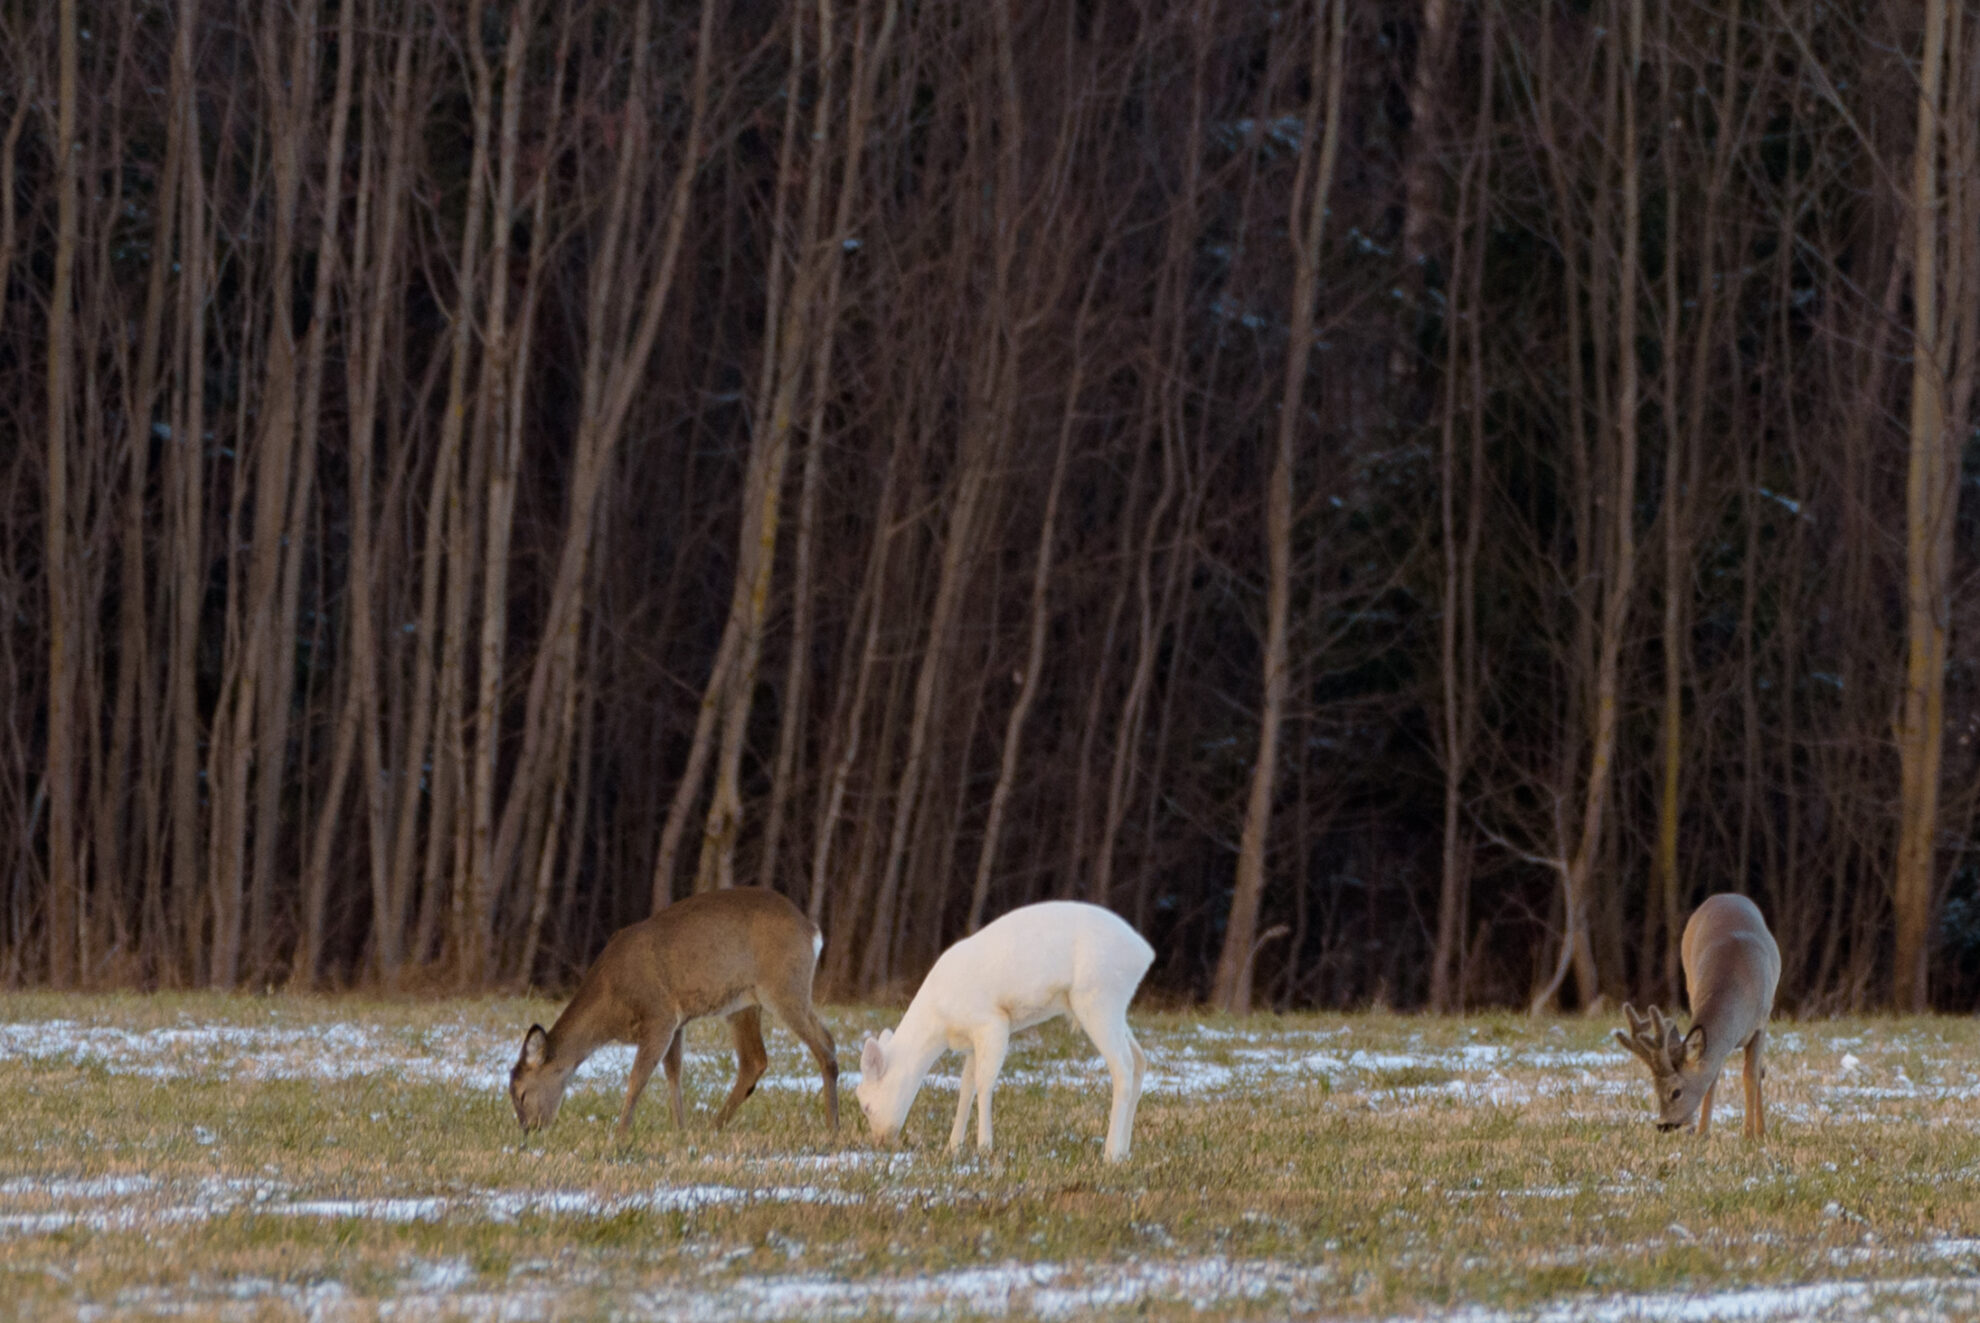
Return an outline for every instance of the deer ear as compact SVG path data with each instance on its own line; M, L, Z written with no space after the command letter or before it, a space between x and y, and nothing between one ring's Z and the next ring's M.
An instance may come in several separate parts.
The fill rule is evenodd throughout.
M883 1050L889 1047L894 1037L894 1031L890 1028L884 1028L878 1037L877 1041Z
M1683 1045L1686 1057L1691 1060L1700 1059L1705 1054L1707 1039L1705 1026L1699 1024L1692 1027L1683 1040Z
M862 1075L869 1079L878 1080L885 1072L886 1061L884 1048L880 1041L868 1036L864 1043L861 1055L861 1067Z
M526 1034L522 1050L521 1060L524 1065L532 1068L541 1066L548 1058L548 1043L546 1031L538 1024L532 1024Z

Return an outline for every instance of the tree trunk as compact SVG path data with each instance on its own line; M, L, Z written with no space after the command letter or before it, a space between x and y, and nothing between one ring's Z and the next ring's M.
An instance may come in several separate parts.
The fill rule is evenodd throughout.
M1461 946L1468 913L1471 854L1461 820L1478 700L1475 578L1484 511L1484 412L1481 332L1484 255L1478 239L1487 222L1492 111L1489 79L1481 84L1472 148L1460 178L1458 212L1460 230L1453 244L1446 328L1446 374L1440 444L1439 515L1444 556L1440 621L1441 757L1444 783L1440 884L1429 1000L1433 1009L1446 1014L1462 1011ZM1468 488L1461 539L1456 504L1458 469L1456 434L1460 380L1467 372L1470 386ZM1482 23L1480 59L1489 68L1493 57L1493 32L1489 8Z
M1574 846L1560 873L1564 901L1562 951L1553 975L1531 1001L1530 1012L1538 1015L1550 1005L1571 968L1581 1006L1592 1006L1600 992L1592 948L1593 881L1600 852L1615 750L1620 698L1619 673L1622 641L1628 622L1635 572L1634 506L1637 453L1637 361L1634 337L1640 219L1640 172L1637 150L1635 83L1641 55L1642 0L1630 0L1626 23L1611 26L1611 52L1621 96L1622 231L1613 254L1618 300L1614 353L1617 377L1614 411L1615 442L1609 526L1602 531L1608 562L1591 707L1588 764ZM1597 261L1610 256L1596 248Z
M170 625L166 661L171 730L169 830L179 941L177 968L187 982L196 980L200 969L197 906L202 893L200 728L196 669L200 614L205 596L207 565L204 548L205 311L210 265L201 153L189 147L199 141L198 105L192 70L192 37L199 0L181 0L173 57L175 130L188 145L181 158L181 268L177 313L181 346L172 419L173 434L165 455L170 556Z
M59 56L55 142L57 149L57 234L47 333L47 473L44 503L44 556L49 628L47 787L49 808L48 975L56 989L72 988L78 979L81 921L78 832L76 727L79 609L72 584L70 470L71 384L74 356L74 271L79 229L77 110L78 21L76 0L58 0Z
M896 22L899 0L886 0L877 39L869 39L869 0L858 0L851 54L852 103L844 136L846 146L833 229L824 239L828 251L825 290L819 322L825 333L813 338L810 369L811 401L793 580L792 644L785 677L784 702L757 885L773 886L804 719L811 666L813 607L812 565L825 437L825 407L830 391L836 328L839 320L843 271L842 254L853 230L853 202L859 191L864 146L871 117L874 83ZM822 59L829 58L829 28L832 0L818 0Z
M448 763L449 742L444 728L436 742L434 684L441 679L440 716L451 717L458 709L458 658L450 654L441 635L443 578L450 593L465 591L454 580L470 572L449 557L450 526L462 516L458 508L460 454L467 410L467 377L474 325L492 124L491 90L485 79L474 86L471 107L472 138L466 207L458 263L458 292L447 349L448 383L425 515L418 617L415 630L411 727L399 773L401 781L391 865L392 895L385 919L374 924L373 952L379 978L389 986L398 983L402 956L402 917L408 896L416 894L431 905L439 867L438 836L452 827L452 797L459 766ZM429 847L417 888L413 878L421 791L427 791ZM478 40L482 31L483 0L470 0L466 30ZM459 912L466 898L457 887L455 929L457 936L467 920ZM454 686L455 706L447 704L448 685Z
M1180 464L1173 438L1165 428L1162 443L1163 480L1147 517L1135 572L1135 586L1138 609L1135 662L1117 715L1114 752L1109 771L1105 810L1094 865L1088 877L1086 900L1104 906L1109 903L1117 838L1128 809L1129 784L1136 764L1143 719L1161 637L1168 623L1159 617L1152 580L1157 542L1176 493Z
M897 493L904 484L901 476L904 452L908 442L908 410L899 415L875 509L873 533L863 580L848 629L847 654L850 659L853 643L864 632L850 696L834 724L838 748L827 751L831 774L821 789L812 854L807 914L814 923L821 923L830 886L830 865L836 830L861 749L867 699L880 658Z
M1040 686L1049 617L1049 588L1059 507L1085 369L1084 341L1091 317L1093 301L1104 262L1096 262L1075 320L1071 368L1035 556L1030 600L1031 610L1026 656L1021 673L1018 693L1007 719L998 778L993 790L973 880L966 933L974 933L981 926L1008 803L1016 776L1025 722Z
M129 890L128 871L141 874L137 970L155 963L159 951L155 918L163 913L158 874L148 857L155 830L126 846L129 780L136 779L147 804L156 805L156 777L138 775L132 765L132 744L140 747L137 767L156 767L153 676L145 517L152 435L158 405L169 262L153 261L148 271L135 374L125 376L125 441L128 478L124 493L118 602L120 626L116 696L109 753L104 763L107 791L98 802L97 856L100 874ZM184 141L174 125L168 126L164 159L157 186L158 251L173 252ZM146 815L146 825L155 829L155 808ZM175 83L167 98L174 98L180 90ZM0 253L0 273L7 269Z
M1951 552L1956 504L1958 448L1947 434L1947 393L1950 363L1939 312L1942 209L1938 168L1949 12L1946 0L1926 0L1911 192L1913 343L1906 500L1906 569L1904 599L1907 649L1897 736L1901 777L1893 899L1895 923L1893 1002L1900 1009L1917 1013L1927 1009L1929 938L1934 898L1935 843L1941 759Z
M702 153L714 41L715 0L704 0L701 8L686 133L669 194L662 233L648 273L623 292L624 323L610 346L594 342L588 349L576 454L563 542L558 554L551 596L525 704L522 744L492 858L492 888L499 893L516 862L516 848L524 821L550 780L547 752L571 747L551 715L573 710L563 702L563 686L573 683L597 501L652 350L673 284ZM629 131L624 138L591 297L590 334L603 338L609 330L603 312L622 273L613 268L631 195L639 133ZM643 123L649 11L641 8L635 21L634 62L626 112L628 125Z
M794 273L786 299L782 274L789 263L786 184L793 179L800 93L804 72L802 11L791 14L791 50L777 192L763 361L745 480L735 580L725 630L736 634L727 667L710 675L710 690L721 690L722 735L695 882L696 892L734 884L734 854L741 821L740 765L759 666L779 529L783 481L809 337L818 332L829 345L829 324L814 330L825 265L832 261L819 234L832 101L831 4L819 5L821 86L815 99Z
M1661 518L1664 556L1662 594L1662 687L1659 749L1660 769L1655 864L1655 900L1644 906L1644 931L1637 985L1648 1000L1676 992L1672 974L1680 935L1678 920L1682 888L1679 873L1678 840L1682 788L1685 606L1691 585L1687 552L1689 480L1687 443L1692 434L1681 426L1675 365L1681 318L1677 256L1682 247L1679 169L1674 151L1663 149L1667 206L1664 213L1663 323L1661 327L1663 455ZM1660 79L1659 111L1667 122L1674 113L1671 88L1672 55L1667 28L1657 50ZM1710 270L1716 236L1711 213L1717 195L1707 199L1706 221L1699 235L1699 267ZM1710 341L1708 327L1696 331L1700 353ZM1693 377L1694 399L1703 384Z
M295 249L300 241L298 213L314 109L317 8L312 2L296 14L292 52L285 81L289 103L279 111L275 152L278 208L273 321L279 350L269 361L281 380L271 380L269 419L277 435L264 434L264 444L291 486L279 499L281 514L274 553L280 571L262 638L263 675L256 688L261 705L255 717L254 803L245 975L261 985L275 966L277 884L294 690L300 578L314 482L325 334L340 231L337 202L344 171L343 152L350 97L353 40L340 40L325 170L324 226L317 254L315 292L306 339L299 351L293 337L290 288Z
M1416 31L1416 51L1409 92L1409 144L1405 172L1401 231L1404 287L1413 317L1402 328L1391 352L1389 376L1392 386L1403 386L1415 379L1410 353L1426 319L1425 300L1429 276L1429 235L1436 202L1434 194L1439 164L1435 109L1448 81L1446 70L1450 45L1447 0L1422 0ZM1401 401L1401 417L1415 415L1410 401ZM1490 22L1487 10L1480 22ZM1488 59L1480 67L1492 67Z
M1005 438L997 422L1020 336L1013 295L1013 274L1020 241L1019 150L1024 134L1014 81L1011 0L992 0L989 13L1001 111L990 189L993 233L989 286L980 317L974 319L976 337L952 499L942 538L941 565L916 681L905 756L895 795L892 826L860 976L861 989L872 989L889 976L896 908L914 828L921 814L927 761L949 667L953 665L957 626L964 591L977 560Z
M1277 768L1277 744L1288 696L1288 618L1290 613L1293 461L1295 436L1302 429L1307 368L1314 335L1319 264L1329 194L1339 142L1345 26L1343 0L1321 1L1312 20L1309 102L1293 189L1290 228L1295 263L1289 341L1273 462L1266 495L1266 540L1269 568L1259 744L1252 771L1230 911L1213 985L1212 1004L1229 1015L1250 1013L1252 963L1265 880L1266 853ZM1325 127L1318 125L1322 84L1326 95ZM1316 127L1323 133L1316 162L1313 149ZM1323 28L1321 9L1331 21Z

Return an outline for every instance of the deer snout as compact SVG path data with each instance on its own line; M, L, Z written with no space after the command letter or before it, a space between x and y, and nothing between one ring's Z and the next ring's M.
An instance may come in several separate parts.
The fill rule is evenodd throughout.
M1682 1123L1678 1122L1668 1122L1660 1121L1656 1123L1657 1129L1661 1132L1668 1133L1680 1129Z
M870 1135L876 1146L893 1147L900 1141L903 1126L899 1123L888 1125L875 1120L869 1113L867 1120Z
M545 1118L535 1109L529 1106L523 1097L512 1098L513 1110L522 1132L525 1137L543 1128Z

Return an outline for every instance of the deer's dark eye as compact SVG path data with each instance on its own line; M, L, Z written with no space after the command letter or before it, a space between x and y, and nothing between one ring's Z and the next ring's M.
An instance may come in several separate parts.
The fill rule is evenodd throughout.
M1672 1089L1669 1096L1671 1101L1675 1102L1680 1098L1682 1090L1678 1087Z

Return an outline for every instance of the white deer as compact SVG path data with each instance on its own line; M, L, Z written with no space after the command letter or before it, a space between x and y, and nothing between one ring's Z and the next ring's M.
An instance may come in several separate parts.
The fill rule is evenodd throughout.
M1778 948L1758 907L1744 896L1725 892L1710 897L1693 912L1682 934L1681 956L1694 1024L1684 1035L1653 1005L1647 1019L1625 1004L1629 1032L1616 1031L1615 1038L1651 1070L1662 1131L1677 1129L1697 1117L1697 1134L1707 1135L1715 1085L1730 1054L1744 1048L1745 1136L1762 1138L1765 1126L1761 1084L1764 1073L1762 1054L1781 966Z
M930 1067L946 1048L963 1052L958 1107L947 1148L960 1147L973 1101L978 1110L977 1145L984 1152L992 1149L992 1096L1012 1032L1070 1013L1105 1058L1114 1085L1104 1156L1115 1163L1127 1157L1147 1059L1127 1024L1126 1010L1155 955L1150 945L1121 918L1102 907L1076 902L1046 902L1017 908L947 949L932 967L896 1029L865 1040L856 1095L874 1136L884 1142L896 1136Z

